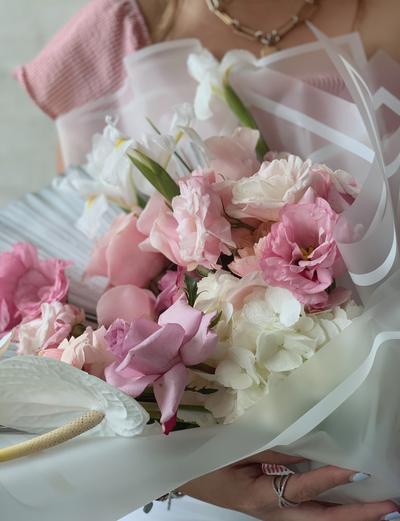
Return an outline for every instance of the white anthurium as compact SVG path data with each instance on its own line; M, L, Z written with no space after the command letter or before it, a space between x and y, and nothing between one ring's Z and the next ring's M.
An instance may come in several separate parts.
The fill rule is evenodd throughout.
M200 51L189 55L187 64L190 75L199 83L195 96L194 107L196 117L201 120L209 119L213 114L211 107L212 98L216 95L223 98L223 82L227 74L233 68L254 66L258 63L256 58L251 52L240 50L234 50L227 52L220 63L206 48Z

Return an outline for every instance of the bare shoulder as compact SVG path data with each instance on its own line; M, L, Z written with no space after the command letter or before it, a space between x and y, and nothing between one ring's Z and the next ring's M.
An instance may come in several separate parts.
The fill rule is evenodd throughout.
M398 0L364 0L359 29L361 33L368 55L371 55L378 50L382 49L387 52L395 59L400 62L400 1Z
M165 13L168 7L169 0L136 0L139 6L145 19L151 35L155 35L159 26L163 19Z

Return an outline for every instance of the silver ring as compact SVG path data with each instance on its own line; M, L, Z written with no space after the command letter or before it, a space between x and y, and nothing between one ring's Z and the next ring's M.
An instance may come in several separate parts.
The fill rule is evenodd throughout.
M278 498L278 502L279 508L293 508L297 507L300 503L293 502L285 498L284 495L286 487L291 475L283 475L279 476L274 476L272 483L272 487L274 491Z

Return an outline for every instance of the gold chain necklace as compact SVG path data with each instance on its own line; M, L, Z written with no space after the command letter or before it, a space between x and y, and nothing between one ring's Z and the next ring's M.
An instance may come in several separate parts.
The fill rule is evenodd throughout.
M277 44L289 33L296 27L308 20L310 20L319 7L319 0L304 0L303 4L297 12L277 28L269 32L265 32L261 30L256 30L242 23L237 19L231 16L223 6L221 0L206 0L207 5L211 12L221 20L226 25L232 28L234 32L242 36L257 42L262 46L260 53L261 57L278 50Z

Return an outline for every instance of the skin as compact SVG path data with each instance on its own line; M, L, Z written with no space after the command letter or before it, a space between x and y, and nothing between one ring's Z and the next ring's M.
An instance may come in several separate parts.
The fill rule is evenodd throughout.
M303 459L267 451L255 456L201 477L186 484L180 490L186 494L206 502L241 512L263 521L378 521L387 514L396 511L396 505L390 501L366 504L338 505L314 501L319 495L337 486L349 483L355 471L329 466L308 472L291 476L287 485L284 498L300 504L297 508L279 509L277 498L272 487L272 478L265 475L261 472L261 463L276 463L288 465L303 461Z
M320 0L320 7L311 21L329 36L334 37L354 31L360 32L367 54L370 56L379 49L385 50L395 59L400 61L400 35L398 29L398 22L400 18L400 2L396 0ZM231 28L226 26L209 11L204 0L182 0L174 22L166 39L196 37L218 57L222 57L227 50L234 48L244 48L258 54L261 46L234 33ZM277 27L296 13L303 4L303 0L228 0L226 4L227 12L252 28L269 31ZM165 9L166 0L138 0L151 32L152 32L160 20L160 15ZM313 41L314 37L305 25L297 27L283 39L279 45L282 49Z

